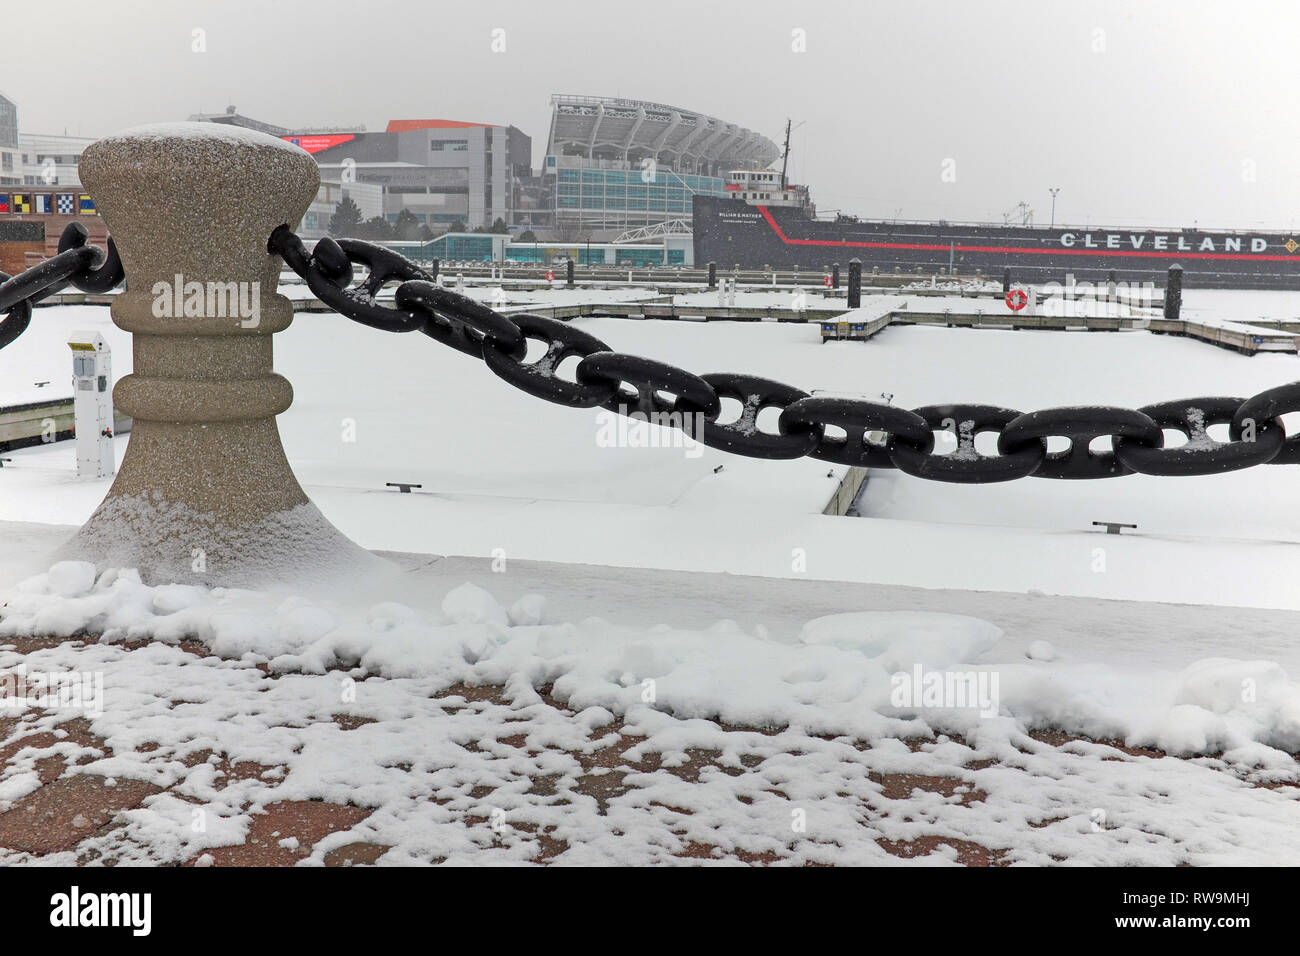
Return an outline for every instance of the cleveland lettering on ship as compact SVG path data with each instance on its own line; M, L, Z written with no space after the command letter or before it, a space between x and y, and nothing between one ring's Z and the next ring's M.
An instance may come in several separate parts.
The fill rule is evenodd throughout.
M780 169L740 169L729 172L719 195L693 195L694 262L699 266L712 262L723 268L827 270L837 262L843 270L855 258L861 261L864 273L929 279L935 276L982 277L996 281L1010 268L1012 281L1021 284L1065 283L1071 274L1081 281L1163 285L1170 265L1181 265L1186 285L1197 288L1300 289L1300 240L1288 233L1233 229L1035 226L1032 211L1022 202L1015 217L1008 215L999 224L863 219L841 213L819 216L808 187L788 181L788 143Z
M1090 232L1084 233L1066 232L1061 234L1059 241L1062 247L1113 250L1121 249L1167 251L1240 253L1247 251L1254 253L1265 253L1269 247L1268 239L1261 237L1222 236L1217 239L1211 235L1204 236L1198 241L1193 241L1182 235L1172 236L1165 234L1133 233L1106 233L1096 237Z

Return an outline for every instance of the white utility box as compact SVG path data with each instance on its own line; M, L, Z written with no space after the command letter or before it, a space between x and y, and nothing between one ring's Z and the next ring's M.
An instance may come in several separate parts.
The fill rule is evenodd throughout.
M114 419L112 396L111 350L101 335L95 332L79 331L72 333L68 342L73 358L74 419L78 477L112 477L116 471L113 439Z

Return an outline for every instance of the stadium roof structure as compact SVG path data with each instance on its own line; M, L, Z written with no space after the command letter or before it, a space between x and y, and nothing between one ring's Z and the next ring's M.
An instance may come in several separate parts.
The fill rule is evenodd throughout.
M731 169L768 167L781 153L775 142L749 129L701 113L652 102L614 98L555 94L551 96L552 116L546 153L635 163L647 157L678 171L717 174Z

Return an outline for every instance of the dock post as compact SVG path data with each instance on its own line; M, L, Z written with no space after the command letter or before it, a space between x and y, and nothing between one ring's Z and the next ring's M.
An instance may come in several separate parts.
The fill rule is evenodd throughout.
M566 282L568 288L573 288L575 285L575 265L574 261L571 257L567 262L566 269Z
M861 284L862 268L861 259L854 258L849 261L849 269L847 299L847 305L849 309L858 309L861 304Z
M1182 293L1183 268L1179 264L1175 263L1169 266L1164 301L1164 319L1178 320L1180 316Z
M840 264L836 261L832 266L832 289L837 292L840 287Z
M118 246L130 288L112 298L113 324L133 336L134 371L116 383L113 403L135 421L132 436L117 477L103 502L60 554L105 568L137 568L146 582L239 586L262 585L289 575L332 576L383 563L345 538L309 500L289 467L275 418L290 407L294 389L274 368L272 339L293 321L292 302L277 292L282 260L268 252L267 239L278 225L298 223L317 193L320 173L311 155L277 138L252 131L192 123L141 127L97 141L84 151L79 170Z
M1011 289L1011 271L1009 266L1005 266L1003 271L1002 280L1002 290L1004 295L1009 293Z
M710 261L708 264L708 288L713 289L716 284L716 262Z

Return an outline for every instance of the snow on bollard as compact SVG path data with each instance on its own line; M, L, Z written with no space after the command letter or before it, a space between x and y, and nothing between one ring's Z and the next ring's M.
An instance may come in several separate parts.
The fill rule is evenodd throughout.
M287 463L274 418L292 404L292 386L272 369L272 336L290 325L293 304L276 292L282 262L267 252L267 238L279 224L297 224L316 193L320 177L314 160L298 147L259 132L205 123L181 123L139 127L98 141L84 151L79 170L119 248L128 289L115 297L110 313L116 326L133 334L134 372L116 384L114 403L134 420L132 438L117 477L102 505L64 549L63 556L90 560L100 567L136 567L150 583L245 585L305 577L324 579L383 564L340 534L309 501Z

